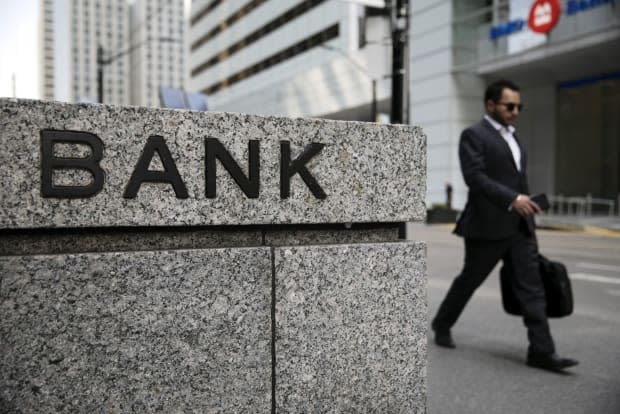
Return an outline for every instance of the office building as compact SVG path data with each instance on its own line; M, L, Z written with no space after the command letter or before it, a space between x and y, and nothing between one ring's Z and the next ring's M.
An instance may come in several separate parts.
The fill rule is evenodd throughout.
M427 204L445 202L444 184L450 181L454 187L454 206L462 208L466 200L466 187L461 177L458 155L458 140L462 129L480 119L484 113L483 94L487 83L500 78L510 78L520 85L524 109L517 123L517 135L528 150L528 171L531 193L545 192L550 195L597 198L617 201L620 190L620 42L620 8L616 2L605 0L555 1L547 0L451 0L428 0L411 2L410 39L410 122L423 127L428 137L428 163Z
M43 48L41 74L44 81L41 85L41 94L42 98L74 102L98 102L98 69L97 60L98 48L102 47L102 57L111 61L102 68L102 92L104 102L114 104L130 104L129 88L130 84L129 72L130 68L129 56L115 56L118 52L126 49L129 43L129 9L126 0L41 0L40 5L41 14L44 18L41 28Z
M97 102L100 98L106 104L159 106L158 90L160 86L183 88L185 74L184 27L184 0L135 1L130 4L127 0L41 0L41 77L41 94L43 98L74 102Z
M39 28L39 57L41 70L39 71L40 81L39 80L41 98L45 100L53 100L55 96L54 85L55 87L54 68L55 61L54 46L55 33L54 20L54 0L40 0Z
M132 45L137 45L131 55L132 63L131 104L141 106L159 106L160 99L159 92L160 87L184 89L186 72L185 31L184 0L137 0L132 8L131 27L130 35Z
M203 0L192 2L189 33L189 89L209 95L210 108L215 110L254 113L269 115L304 116L367 120L375 119L376 113L389 112L390 80L390 42L389 19L381 8L367 7L368 4L382 2L327 0L267 1L263 0Z

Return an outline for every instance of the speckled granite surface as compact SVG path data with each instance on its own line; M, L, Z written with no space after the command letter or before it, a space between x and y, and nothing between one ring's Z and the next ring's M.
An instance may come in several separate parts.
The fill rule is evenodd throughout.
M277 412L298 413L348 412L369 413L424 413L426 400L426 312L426 249L423 243L400 242L362 245L284 247L275 249L276 307L276 396Z
M189 412L212 413L271 412L271 304L271 253L269 248L241 248L120 253L0 257L0 411L10 413L48 413L63 412L90 413L184 413Z
M118 107L98 105L77 105L25 100L0 99L0 182L0 228L75 227L154 225L220 225L298 223L394 222L423 220L425 214L424 201L426 165L426 143L424 133L417 127L319 120L253 116L240 114L167 110L137 107ZM103 190L91 198L63 199L41 198L40 133L42 129L81 131L97 135L105 145L100 165L106 174ZM217 198L207 199L205 192L205 138L219 138L247 175L248 140L258 140L260 151L260 193L256 200L246 197L218 161ZM169 183L144 183L134 199L123 198L123 194L148 138L155 135L162 136L187 188L188 198L178 199ZM305 165L328 196L323 200L315 198L297 173L291 179L291 198L280 199L280 141L291 141L291 159L297 158L309 143L322 143L326 146ZM85 185L91 180L88 172L77 170L54 170L54 185ZM55 156L75 157L90 154L83 146L61 144L55 147ZM149 169L162 170L160 159L156 154Z
M398 223L425 219L426 140L420 128L400 126L98 105L73 105L36 101L0 99L0 300L0 411L41 413L64 412L122 413L127 412L272 412L272 402L279 412L424 412L426 384L426 256L424 243L398 242ZM97 135L104 144L103 159L104 187L90 198L42 198L40 130L81 131ZM248 198L218 161L216 198L207 198L205 186L205 138L218 138L247 175L248 140L258 140L260 152L260 186L258 198ZM188 198L177 198L170 183L143 183L135 198L122 197L148 138L162 136L187 190ZM293 160L314 142L326 146L305 165L328 196L316 199L298 173L291 178L291 198L280 198L280 142L289 140ZM54 169L52 181L57 186L87 186L92 179L87 171ZM91 153L84 145L56 144L53 157L86 157ZM164 166L156 154L147 169L160 172ZM272 331L277 335L272 355Z
M342 225L317 225L255 226L239 226L223 228L212 227L158 228L147 227L118 229L114 228L42 229L29 231L17 230L0 230L0 256L11 255L26 255L122 251L185 249L229 247L245 247L311 244L342 244L397 241L399 237L399 224L383 223L376 225L356 225L349 229Z

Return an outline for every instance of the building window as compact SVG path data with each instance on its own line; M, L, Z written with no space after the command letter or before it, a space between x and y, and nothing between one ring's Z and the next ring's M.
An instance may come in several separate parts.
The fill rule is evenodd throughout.
M211 94L252 76L267 69L292 58L308 50L334 38L338 37L339 33L339 25L335 24L285 49L270 56L255 64L240 71L225 79L200 91L205 94Z
M221 51L193 69L190 76L196 76L225 59L278 29L295 18L305 13L311 9L325 2L327 0L306 0L291 8L275 18L265 25L244 37L237 42L231 45L225 50ZM219 26L192 44L191 48L192 52L202 45L211 38L223 30Z

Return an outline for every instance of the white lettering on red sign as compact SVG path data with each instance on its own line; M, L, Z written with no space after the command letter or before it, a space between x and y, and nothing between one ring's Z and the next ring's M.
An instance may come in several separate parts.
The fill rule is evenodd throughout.
M547 33L556 25L559 19L561 11L559 0L536 0L533 4L529 12L528 25L533 32L540 33Z

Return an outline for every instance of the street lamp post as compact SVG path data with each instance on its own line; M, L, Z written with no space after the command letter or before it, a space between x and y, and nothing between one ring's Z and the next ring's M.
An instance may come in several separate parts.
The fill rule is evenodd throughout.
M371 81L372 83L372 96L371 113L372 119L371 117L371 122L376 122L377 120L377 80L373 78Z
M99 103L103 103L103 67L112 63L121 57L126 55L150 41L154 40L160 42L179 42L179 39L163 37L153 39L149 38L131 46L127 49L106 58L104 57L105 53L103 48L100 44L97 49L97 99Z
M392 43L392 50L393 54L392 63L392 92L391 123L401 123L405 122L404 115L405 102L406 94L404 93L408 85L405 85L405 64L407 45L409 0L391 0L388 5L391 9Z
M390 15L390 24L392 39L392 72L391 76L392 80L391 105L391 123L400 123L407 122L408 114L408 81L406 75L406 65L408 42L409 14L409 0L340 0L347 2L355 3L366 6L385 10Z
M104 60L103 55L104 53L103 48L100 44L97 49L97 102L103 103L103 66L112 62Z

